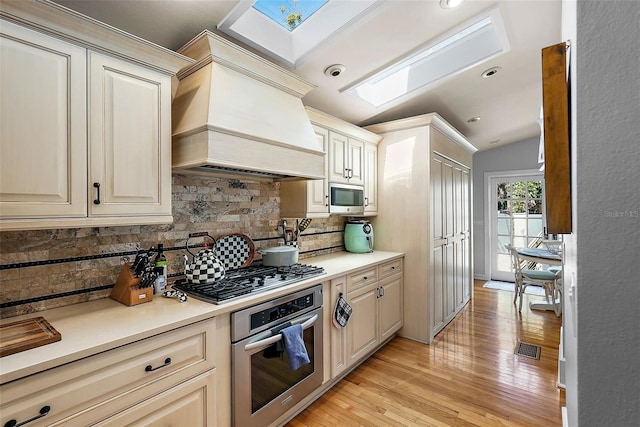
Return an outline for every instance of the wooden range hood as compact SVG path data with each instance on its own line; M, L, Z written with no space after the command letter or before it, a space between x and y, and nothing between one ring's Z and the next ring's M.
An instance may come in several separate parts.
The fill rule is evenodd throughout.
M175 172L180 170L218 175L241 174L272 180L324 179L324 151L317 139L301 100L303 96L315 87L291 73L209 31L205 30L178 52L194 59L196 63L178 73L179 83L172 107L173 120L172 165Z

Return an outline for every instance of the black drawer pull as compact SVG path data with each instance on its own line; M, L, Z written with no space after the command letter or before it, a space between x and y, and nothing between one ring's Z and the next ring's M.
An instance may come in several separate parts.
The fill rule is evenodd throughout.
M156 370L167 366L171 364L171 358L166 358L163 365L158 366L154 368L150 365L147 365L145 369L146 372L151 372Z
M101 203L100 198L100 183L96 182L94 182L93 185L94 189L95 187L97 191L97 198L92 202L97 205L98 205Z
M38 415L22 422L18 424L17 420L13 419L8 421L4 424L4 427L19 427L41 418L45 416L50 412L51 408L50 406L46 405L41 408Z

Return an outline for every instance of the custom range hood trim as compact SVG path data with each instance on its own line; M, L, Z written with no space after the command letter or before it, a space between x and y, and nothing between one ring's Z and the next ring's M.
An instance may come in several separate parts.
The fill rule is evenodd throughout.
M307 93L315 87L297 76L238 46L206 30L180 49L179 53L197 60L195 64L178 73L179 85L173 105L173 170L203 173L253 175L261 179L324 179L325 153L316 136L301 99Z

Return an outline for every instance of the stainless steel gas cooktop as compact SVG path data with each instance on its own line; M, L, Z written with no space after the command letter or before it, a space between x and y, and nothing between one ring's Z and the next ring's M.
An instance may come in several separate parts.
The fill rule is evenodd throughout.
M324 268L303 264L293 264L295 265L278 267L256 266L227 271L224 278L211 284L197 284L188 282L184 279L178 280L173 284L173 288L184 292L193 297L209 302L219 304L240 298L249 294L257 293L292 284L313 277L325 274Z

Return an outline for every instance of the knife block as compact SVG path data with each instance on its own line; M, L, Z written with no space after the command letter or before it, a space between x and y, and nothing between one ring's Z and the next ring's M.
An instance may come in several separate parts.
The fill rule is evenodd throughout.
M121 270L117 280L111 292L110 297L119 302L128 306L132 306L147 302L152 300L153 292L153 286L142 288L137 287L141 283L141 278L134 277L130 268L130 263L125 263L121 268Z

